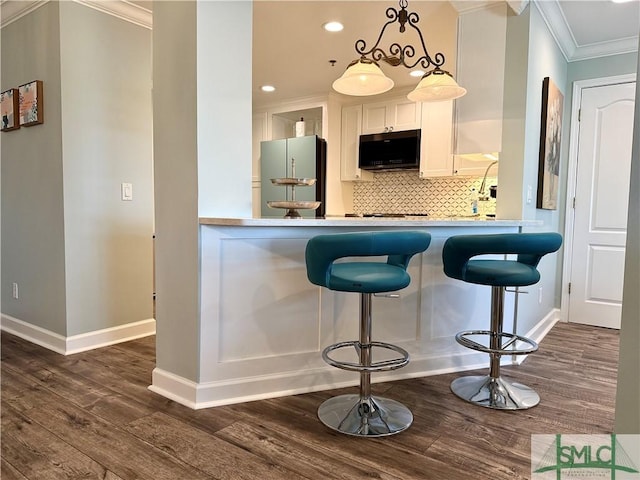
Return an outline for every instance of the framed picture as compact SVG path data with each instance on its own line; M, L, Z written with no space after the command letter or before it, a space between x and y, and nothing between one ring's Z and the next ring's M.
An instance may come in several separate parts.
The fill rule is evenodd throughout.
M538 175L537 208L553 210L557 209L558 198L562 121L563 95L549 77L545 77L543 81L541 126Z
M21 127L18 120L19 102L19 96L18 89L13 88L0 93L0 112L2 115L2 121L0 130L5 131L10 131Z
M29 126L43 123L43 82L39 80L35 80L18 87L19 93L19 101L20 123L21 126Z

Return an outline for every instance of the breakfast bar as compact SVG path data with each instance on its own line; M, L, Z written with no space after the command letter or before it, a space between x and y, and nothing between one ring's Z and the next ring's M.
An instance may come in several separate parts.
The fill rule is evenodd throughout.
M355 296L328 290L312 284L307 280L304 253L308 240L317 234L398 229L428 231L433 238L428 250L412 259L407 270L413 280L408 287L398 292L399 298L374 297L375 338L399 345L410 353L410 363L404 369L376 374L375 382L486 367L486 355L460 347L453 337L461 330L486 328L490 311L490 299L485 287L455 281L446 277L442 270L442 245L452 235L487 233L510 233L537 226L535 221L499 220L478 217L430 219L424 217L378 218L327 217L323 219L200 218L201 275L200 280L200 380L195 386L158 369L154 369L152 390L194 408L198 408L354 385L358 382L351 373L329 367L320 356L326 345L357 337L358 300ZM514 293L507 293L505 331L512 331L517 313ZM517 333L538 339L551 327L543 321L531 331Z

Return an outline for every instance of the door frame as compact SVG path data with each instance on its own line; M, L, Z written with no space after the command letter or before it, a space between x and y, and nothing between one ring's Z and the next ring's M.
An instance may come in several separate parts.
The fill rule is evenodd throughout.
M614 76L602 77L594 79L581 80L573 82L570 128L570 133L567 178L567 189L565 205L564 239L563 243L564 247L562 271L561 292L561 304L560 317L561 321L568 322L569 308L569 294L568 287L571 276L574 234L575 212L573 205L573 199L576 193L579 129L580 131L579 113L583 89L632 82L636 82L636 74L624 74Z

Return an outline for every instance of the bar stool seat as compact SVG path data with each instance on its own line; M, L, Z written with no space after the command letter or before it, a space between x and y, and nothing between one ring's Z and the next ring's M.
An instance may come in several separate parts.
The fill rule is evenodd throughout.
M383 342L372 341L371 297L375 294L393 292L407 287L412 280L406 270L412 256L427 249L431 239L430 234L420 231L382 231L378 232L357 232L316 236L309 240L305 253L308 279L314 284L336 291L360 293L360 339L334 343L323 350L322 357L329 364L335 367L360 373L360 391L358 395L349 394L333 397L323 403L318 410L318 417L329 428L352 436L376 437L392 435L401 432L411 425L413 417L409 409L395 400L371 396L370 374L374 372L394 370L405 366L410 359L407 351L398 346ZM358 357L358 363L334 359L330 354L334 351L345 348L354 348ZM398 356L387 360L373 361L373 349L384 349L396 352ZM386 256L386 262L370 259L365 261L341 260L350 257L375 257Z
M492 286L491 309L491 325L489 330L471 330L460 332L455 336L457 342L464 346L490 355L490 370L489 375L459 377L451 383L451 391L462 399L480 406L503 410L511 410L531 408L539 403L540 397L533 389L500 376L500 359L502 355L521 355L533 353L539 349L536 342L524 336L503 331L504 287L517 287L535 284L541 279L537 266L542 257L559 249L563 239L558 233L517 233L510 234L476 235L462 235L450 237L445 243L443 249L444 272L447 276L470 283ZM474 258L485 254L516 254L518 258L501 260ZM475 341L479 337L488 337L488 345Z
M396 291L406 287L410 282L410 277L402 267L375 262L364 263L362 262L352 262L344 264L334 264L331 273L329 281L326 286L332 290L349 292L372 293Z

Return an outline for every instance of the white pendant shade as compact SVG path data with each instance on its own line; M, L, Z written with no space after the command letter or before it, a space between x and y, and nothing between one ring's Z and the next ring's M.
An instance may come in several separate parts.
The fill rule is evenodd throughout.
M357 96L363 96L380 94L389 91L394 85L394 81L385 76L381 69L374 62L364 62L361 59L347 68L341 77L334 81L332 87L338 92L346 95Z
M461 97L467 93L466 89L459 86L453 78L448 74L440 70L441 73L433 73L425 75L414 90L408 94L407 98L412 101L417 102L433 102L451 100Z

